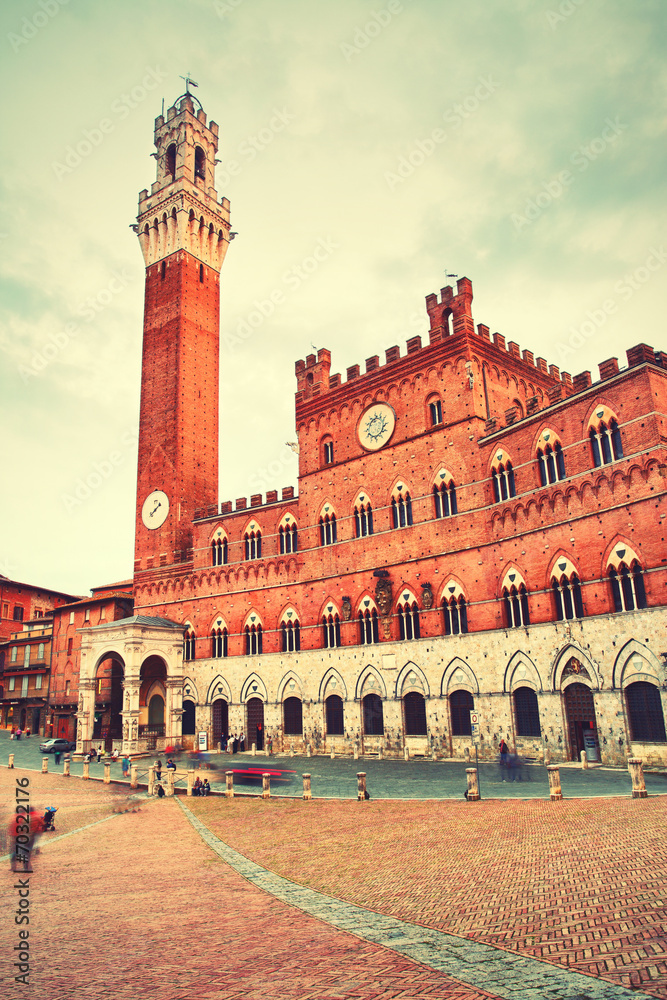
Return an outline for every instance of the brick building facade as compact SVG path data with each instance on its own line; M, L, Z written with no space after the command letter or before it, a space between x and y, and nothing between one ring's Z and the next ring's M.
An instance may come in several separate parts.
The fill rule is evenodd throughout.
M331 372L331 353L323 349L296 364L299 488L217 502L218 275L229 241L229 203L212 187L218 129L187 94L156 121L157 181L140 195L137 230L147 266L134 585L134 616L81 630L80 746L93 738L95 686L101 664L113 659L123 679L123 746L130 752L206 734L209 744L243 729L249 742L351 751L426 752L461 756L470 742L470 710L481 714L481 756L494 756L502 736L524 754L568 760L585 749L611 763L637 752L647 760L667 762L665 727L667 550L664 537L667 356L641 343L627 352L627 369L613 358L601 363L598 382L587 371L573 377L472 320L473 284L466 278L428 298L424 338L411 337L404 355L397 346L348 369L345 378Z

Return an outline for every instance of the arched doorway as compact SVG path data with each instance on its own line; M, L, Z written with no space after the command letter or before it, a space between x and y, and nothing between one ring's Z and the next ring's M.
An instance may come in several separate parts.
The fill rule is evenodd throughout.
M122 739L122 718L124 669L122 661L118 657L112 656L102 661L97 668L95 678L95 698L94 721L92 739L104 744L105 750L111 750L114 739Z
M586 751L587 759L595 761L600 759L598 738L594 702L592 690L586 685L581 683L572 683L565 688L564 695L566 720L567 720L570 759L578 760L582 750Z
M404 731L406 736L427 736L427 726L425 700L422 694L417 692L410 692L403 697L404 713Z
M215 747L224 739L228 738L229 734L228 721L228 704L226 700L222 699L216 699L212 705L212 720L213 742Z
M363 699L363 732L365 736L384 736L383 712L382 701L378 694L372 693L367 695Z
M247 740L246 745L256 743L257 750L262 750L264 747L264 708L263 701L259 698L251 698L247 703Z
M184 699L183 702L182 729L182 736L194 736L196 729L195 704L191 699Z
M141 666L139 705L140 712L139 727L139 737L147 740L148 749L154 749L157 743L157 739L165 736L166 664L161 657L154 655L147 658Z

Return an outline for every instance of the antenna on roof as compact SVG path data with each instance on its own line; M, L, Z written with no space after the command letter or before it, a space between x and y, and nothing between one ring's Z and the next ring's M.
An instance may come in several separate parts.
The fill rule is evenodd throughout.
M190 92L189 87L191 86L198 87L198 83L193 80L189 72L184 76L180 75L180 78L184 79L186 86L186 95L190 97Z
M450 273L446 272L446 269L445 271L445 277L450 278L458 278L458 274Z

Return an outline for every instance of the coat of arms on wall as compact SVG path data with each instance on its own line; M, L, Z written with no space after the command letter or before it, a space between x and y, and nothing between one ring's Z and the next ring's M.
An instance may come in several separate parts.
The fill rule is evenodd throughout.
M427 582L422 584L422 604L424 609L429 610L433 607L433 594L431 584Z
M390 616L392 604L392 588L390 580L386 577L378 579L375 592L376 602L381 615L384 617Z

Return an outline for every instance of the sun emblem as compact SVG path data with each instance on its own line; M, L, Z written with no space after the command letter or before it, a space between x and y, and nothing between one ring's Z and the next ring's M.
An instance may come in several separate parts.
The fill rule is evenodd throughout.
M368 407L362 415L358 427L358 438L363 447L371 451L375 451L384 446L391 438L394 430L396 418L393 410L387 403L375 403Z
M365 427L365 433L369 440L375 442L380 440L386 433L388 426L388 421L383 413L375 411L369 418Z

